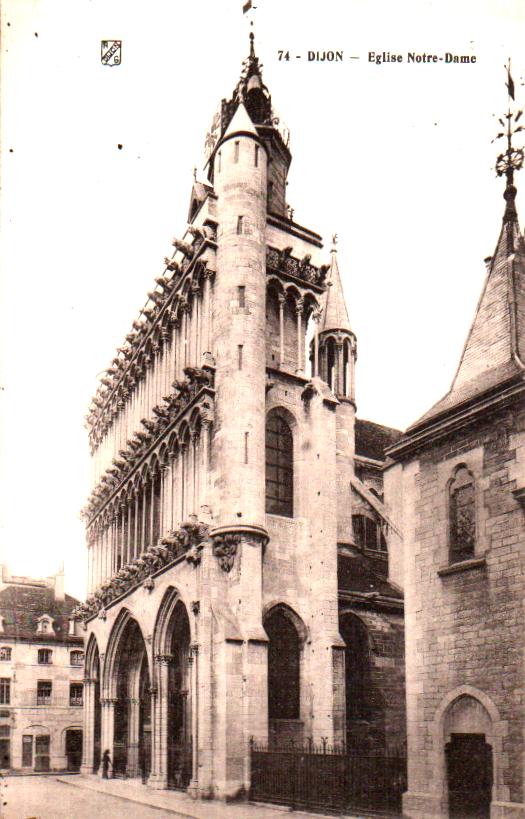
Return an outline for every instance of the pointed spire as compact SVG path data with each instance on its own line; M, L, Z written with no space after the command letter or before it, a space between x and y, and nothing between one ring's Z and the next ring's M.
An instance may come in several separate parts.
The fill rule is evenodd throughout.
M352 332L350 324L338 265L337 254L337 234L334 234L332 242L331 257L331 261L328 273L325 281L326 285L326 291L323 308L323 313L319 333L337 330Z
M503 196L506 202L501 229L494 256L488 259L489 264L484 286L452 385L448 394L409 429L413 429L490 390L494 390L525 373L525 242L520 230L515 202L517 190L514 184L514 174L523 166L524 150L513 146L512 139L517 132L525 130L522 125L517 125L523 112L511 113L509 100L514 98L514 86L508 65L509 110L499 121L504 129L495 139L506 137L507 149L497 157L496 170L498 176L506 175L506 184Z

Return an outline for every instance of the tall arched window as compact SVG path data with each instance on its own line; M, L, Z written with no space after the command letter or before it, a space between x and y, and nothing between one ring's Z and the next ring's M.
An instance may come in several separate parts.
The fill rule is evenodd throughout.
M271 413L267 416L266 425L266 512L284 516L293 517L293 439L291 431L285 420L276 413Z
M300 651L299 636L295 627L291 621L281 610L277 609L269 615L264 624L269 638L268 653L268 720L295 720L300 718Z
M333 339L329 338L326 345L326 378L328 385L334 393L336 390L335 376L336 372L336 360L335 343Z
M475 488L473 476L465 466L461 466L456 469L454 477L449 487L449 532L450 562L457 562L468 559L474 555L476 531L475 518Z

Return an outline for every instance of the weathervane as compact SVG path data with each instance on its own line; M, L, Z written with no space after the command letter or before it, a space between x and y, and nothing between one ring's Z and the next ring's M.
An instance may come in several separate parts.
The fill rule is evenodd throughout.
M506 85L508 92L509 101L507 114L498 120L504 130L496 135L494 142L497 139L506 137L507 141L507 148L505 152L500 154L497 159L495 168L498 176L506 175L507 179L506 193L511 193L513 199L516 192L513 185L514 172L522 168L524 160L524 150L521 148L515 148L512 143L512 139L515 134L525 130L524 125L517 125L523 113L523 109L513 113L511 110L510 100L515 100L515 88L510 69L510 58L508 64L505 68L507 72L507 80Z

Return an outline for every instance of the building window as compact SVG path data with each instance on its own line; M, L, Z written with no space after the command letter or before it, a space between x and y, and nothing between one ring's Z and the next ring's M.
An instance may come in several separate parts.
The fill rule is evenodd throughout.
M274 413L270 413L267 418L266 425L266 512L289 517L293 517L293 439L291 431L287 423L278 415Z
M450 561L453 563L468 559L474 555L476 530L475 521L475 489L473 476L466 467L462 466L456 470L454 478L450 485L449 492L450 536Z
M246 287L244 286L238 286L238 306L242 308L246 307ZM241 218L243 217L238 217Z
M70 702L70 706L83 706L83 687L82 683L70 683L70 696L69 700Z
M243 234L244 230L243 227L244 217L240 214L237 218L237 234Z
M84 662L84 652L77 650L70 652L70 664L73 666L83 666Z
M369 518L366 515L352 515L352 521L354 541L359 548L371 550L383 553L386 557L387 553L387 547L386 540L380 525L376 521Z
M11 680L8 678L0 678L0 705L10 705L11 684Z
M255 167L258 167L259 163L259 146L257 145L255 145L254 161Z
M4 647L0 647L0 661L11 661L12 651L11 647L6 647L2 646Z
M37 681L37 705L51 705L52 685L51 681Z
M240 145L239 141L235 141L234 146L234 161L236 164L239 160L239 145Z
M38 664L52 664L52 651L49 649L38 649Z

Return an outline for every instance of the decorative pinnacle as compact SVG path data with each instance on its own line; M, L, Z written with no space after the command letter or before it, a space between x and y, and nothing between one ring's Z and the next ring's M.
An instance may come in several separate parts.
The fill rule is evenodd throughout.
M513 113L511 109L510 100L514 100L514 83L510 75L510 60L506 67L507 75L507 80L506 84L509 100L507 113L498 120L503 129L496 137L494 141L501 138L506 138L507 144L506 150L497 157L495 169L498 176L506 176L506 185L504 196L507 203L504 219L506 222L515 215L515 207L514 203L517 191L514 185L514 173L522 168L524 160L524 150L520 148L515 148L512 143L513 136L517 133L525 130L524 125L517 125L523 113L523 109Z
M255 58L254 39L254 35L253 31L250 31L249 37L250 41L250 58L253 59Z
M332 243L331 252L333 253L337 252L338 236L337 232L332 235Z

